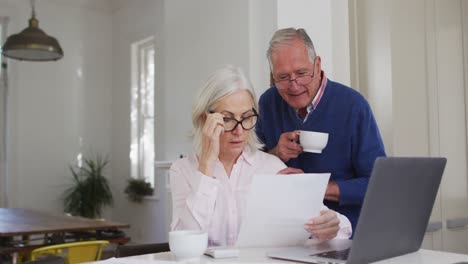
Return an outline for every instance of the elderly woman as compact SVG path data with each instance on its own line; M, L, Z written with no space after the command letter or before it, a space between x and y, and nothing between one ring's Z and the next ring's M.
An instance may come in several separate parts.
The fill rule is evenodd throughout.
M236 243L246 203L245 198L254 173L286 173L291 172L282 161L275 156L257 150L259 144L254 129L258 117L256 97L252 86L240 68L232 66L227 66L214 72L199 93L196 99L192 114L195 155L175 161L170 170L170 178L172 194L173 214L172 230L194 229L208 231L209 246L228 246ZM351 234L351 226L347 218L323 206L322 214L309 220L303 227L314 237L321 239L330 239L338 236L342 238L349 238Z

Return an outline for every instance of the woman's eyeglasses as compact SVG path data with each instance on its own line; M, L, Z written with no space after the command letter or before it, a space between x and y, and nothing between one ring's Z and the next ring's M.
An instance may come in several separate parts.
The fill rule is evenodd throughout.
M227 117L223 117L224 125L224 130L225 132L229 132L235 130L239 124L240 124L243 129L245 130L249 130L253 128L255 126L258 119L258 114L254 108L252 108L252 110L253 114L250 115L241 119L242 120L238 120L234 118ZM209 111L210 113L214 113L214 111Z

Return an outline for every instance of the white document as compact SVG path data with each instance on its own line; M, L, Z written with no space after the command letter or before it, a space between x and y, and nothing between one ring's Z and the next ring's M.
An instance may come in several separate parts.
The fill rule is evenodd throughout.
M239 247L269 247L302 245L310 235L304 228L304 224L311 218L319 215L322 206L326 188L331 173L317 174L305 173L307 174L270 175L258 174L254 175L252 182L246 201L246 208L236 246Z

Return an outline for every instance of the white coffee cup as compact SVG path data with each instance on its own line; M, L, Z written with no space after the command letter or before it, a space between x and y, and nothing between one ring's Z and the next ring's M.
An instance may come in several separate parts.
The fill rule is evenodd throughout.
M204 253L207 248L208 242L208 235L206 232L197 230L179 230L169 232L169 244L170 250L175 256L177 260L182 260L197 259Z
M320 153L322 153L322 150L326 147L328 140L328 133L317 132L311 131L307 131L301 130L300 133L299 138L300 144L305 152Z

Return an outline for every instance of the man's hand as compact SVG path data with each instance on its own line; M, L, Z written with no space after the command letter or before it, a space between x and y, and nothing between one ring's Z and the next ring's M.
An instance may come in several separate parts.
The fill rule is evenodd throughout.
M340 192L338 184L335 182L329 182L326 190L324 199L327 200L332 201L339 202L340 194Z
M284 162L286 162L293 158L297 158L299 154L303 152L303 150L301 146L297 143L299 138L299 131L295 131L291 132L288 132L281 134L280 138L277 145L272 149L268 152L278 157Z
M285 168L277 172L277 174L293 174L304 173L303 170L296 168L289 167Z
M313 235L313 237L323 240L327 240L336 237L338 232L340 228L339 225L340 221L337 216L336 212L332 210L321 210L321 215L313 218L308 221L304 226L305 230Z

